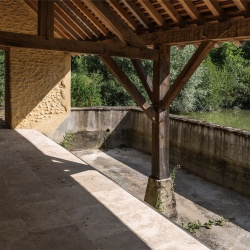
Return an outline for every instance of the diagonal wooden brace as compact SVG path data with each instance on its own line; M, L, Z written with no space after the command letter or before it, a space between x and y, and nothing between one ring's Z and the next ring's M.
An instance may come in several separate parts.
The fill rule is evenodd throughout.
M188 62L170 88L166 94L163 98L160 105L162 109L168 109L170 105L180 92L193 74L199 66L203 60L214 46L215 42L213 41L204 41L206 42L202 42Z
M152 88L152 81L145 70L141 62L141 60L137 59L131 59L131 61L141 81L151 101L152 101L152 93L153 95Z
M138 105L147 115L152 121L153 122L155 122L156 113L152 106L150 105L139 91L117 64L110 56L99 56L103 63L108 67L111 72L118 80L130 95L135 101Z

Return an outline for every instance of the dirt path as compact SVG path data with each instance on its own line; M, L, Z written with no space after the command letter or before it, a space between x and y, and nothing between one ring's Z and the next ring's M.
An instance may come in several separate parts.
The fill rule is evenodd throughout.
M210 220L216 220L222 217L227 219L223 226L214 226L210 229L200 228L194 234L199 240L208 245L211 249L228 250L250 250L250 199L242 196L236 193L209 182L192 174L185 170L179 169L176 174L175 187L175 191L177 203L177 208L179 217L175 222L180 225L199 220L202 224ZM146 177L150 175L150 156L142 153L133 149L126 148L124 149L114 149L106 151L94 150L77 151L73 153L113 180L126 190L143 201L148 178Z

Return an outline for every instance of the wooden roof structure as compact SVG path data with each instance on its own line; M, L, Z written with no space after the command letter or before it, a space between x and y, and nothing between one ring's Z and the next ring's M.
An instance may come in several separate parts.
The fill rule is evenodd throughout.
M95 54L107 54L113 56L124 56L130 58L135 58L156 59L158 54L151 50L146 50L156 44L178 45L181 49L183 45L190 44L199 45L202 41L211 40L218 42L232 40L239 44L243 40L249 39L250 2L247 0L47 0L23 0L37 15L40 22L39 37L23 36L7 33L0 32L0 36L2 45L10 45L14 46L18 42L23 47L31 47L45 49L63 50L76 53ZM24 43L29 39L29 44Z
M161 180L169 177L168 156L168 108L203 60L213 47L224 41L233 41L238 44L245 40L250 40L250 0L23 0L38 17L38 30L37 35L0 31L0 45L5 46L49 50L64 51L74 53L93 54L98 55L104 63L121 83L136 102L152 121L152 176L156 179ZM170 55L170 46L175 45L181 48L188 44L194 44L198 48L171 86L169 81ZM130 58L149 97L149 103L116 63L111 56L117 56ZM140 59L146 59L153 60L153 79L151 80L144 69Z

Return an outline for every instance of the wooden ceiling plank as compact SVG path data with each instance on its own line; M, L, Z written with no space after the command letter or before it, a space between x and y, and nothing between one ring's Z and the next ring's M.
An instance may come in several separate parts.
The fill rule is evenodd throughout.
M165 21L158 11L155 8L151 3L149 0L138 0L138 1L142 6L147 11L151 17L159 26L163 26L165 25Z
M199 66L204 59L214 46L215 43L212 41L204 41L206 42L202 42L188 62L185 66L172 85L166 94L163 98L161 102L161 107L164 109L168 109L171 104L181 91L190 78Z
M102 21L124 44L129 45L140 48L144 48L146 47L144 43L140 39L124 22L117 14L113 9L111 9L107 2L104 1L86 0L85 3Z
M220 41L246 40L250 40L250 18L246 18L244 19L240 19L217 23L202 25L204 26L198 26L188 27L180 29L175 29L138 35L144 41L146 45L161 44L175 45L182 44L190 44L201 43L202 41L211 40L219 42Z
M186 27L186 23L185 22L181 16L178 12L172 5L169 0L158 0L162 7L173 21L178 24L179 27Z
M219 1L209 0L203 0L206 5L213 15L218 18L218 21L228 21L229 19L228 15L225 12L218 2Z
M148 75L143 66L141 60L137 59L131 59L131 61L142 83L151 101L153 100L153 94L152 90L153 88L152 80Z
M122 0L126 7L132 12L135 17L142 25L142 26L150 31L154 31L155 29L154 27L144 14L141 11L137 6L132 0Z
M45 36L48 38L54 36L54 1L46 1L38 0L38 35Z
M77 6L82 13L88 18L90 22L92 22L95 27L105 36L106 36L110 33L109 32L103 24L99 22L93 14L83 5L81 1L74 1L73 3Z
M75 25L77 25L79 29L81 29L86 36L90 39L95 39L95 35L86 27L84 23L83 24L81 20L79 20L79 18L73 13L72 13L70 9L60 1L57 1L58 6L74 21Z
M144 49L116 44L100 42L85 41L71 40L57 38L53 38L47 39L43 36L25 34L0 31L0 45L25 48L36 49L48 50L61 51L84 54L103 55L115 56L131 58L140 59L157 60L159 54L158 50L143 48Z
M188 0L189 1L185 0L178 0L179 2L188 14L193 20L195 20L198 25L201 25L205 24L206 21L205 20L201 14L195 6L192 1Z
M153 122L155 121L156 113L153 108L147 101L136 87L130 80L117 64L112 58L113 57L105 56L100 56L100 58L110 71L117 79L122 85L139 106L147 115Z
M115 10L116 11L117 11L120 16L127 22L131 29L133 29L133 30L138 32L141 33L141 29L139 25L136 22L129 14L118 2L119 1L111 0L107 0L107 1Z
M66 27L71 30L71 32L75 34L75 37L78 36L78 39L85 40L87 36L86 35L72 20L56 3L55 6L55 15L57 19L58 20L62 20L58 22L60 22L63 21L65 26L65 22L66 24L65 28Z

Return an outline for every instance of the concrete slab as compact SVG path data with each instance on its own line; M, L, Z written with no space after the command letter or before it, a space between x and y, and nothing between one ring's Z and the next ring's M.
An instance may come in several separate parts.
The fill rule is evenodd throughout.
M0 207L0 249L7 249L40 249L53 250L84 249L88 250L97 249L193 249L209 249L154 210L125 191L115 183L66 150L35 130L0 130L0 157L4 158L4 163L0 162L0 203L4 205Z

